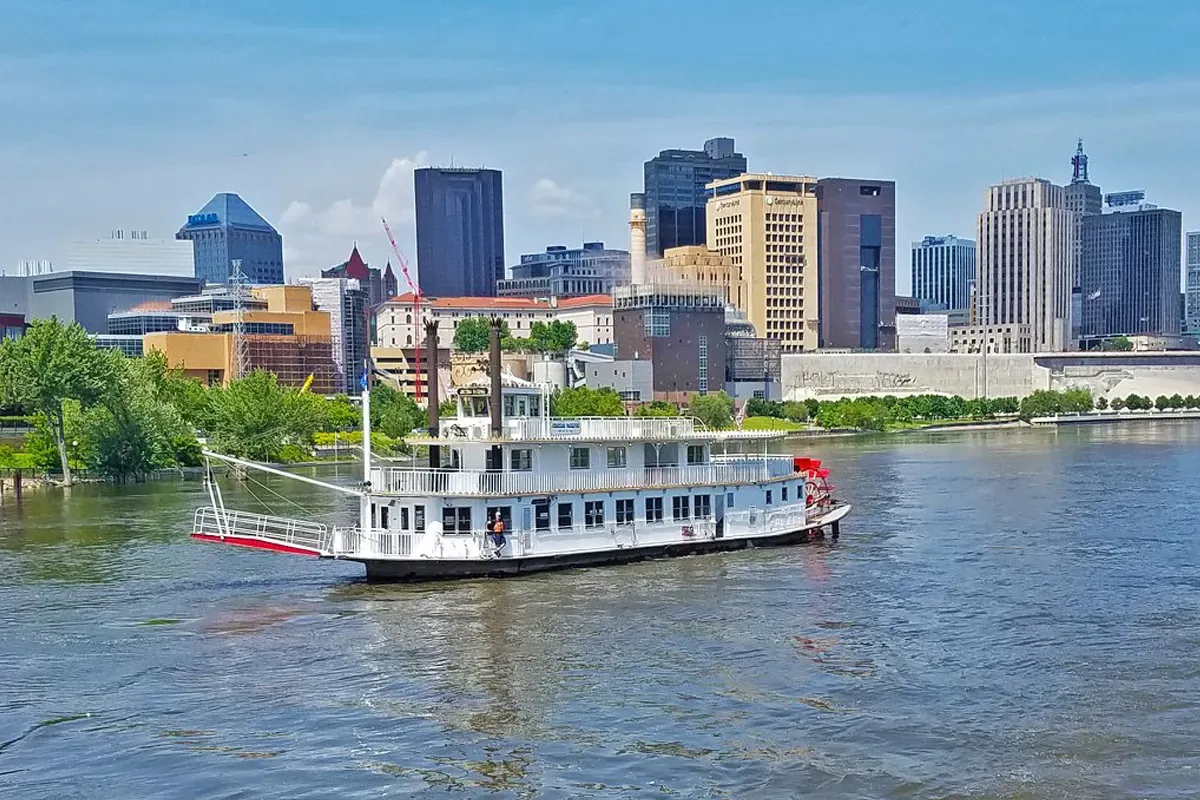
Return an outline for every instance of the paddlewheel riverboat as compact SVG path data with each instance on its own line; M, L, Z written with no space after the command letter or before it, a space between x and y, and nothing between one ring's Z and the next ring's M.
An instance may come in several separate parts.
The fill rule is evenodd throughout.
M818 460L768 454L769 444L784 434L772 431L710 430L691 418L551 418L548 389L500 372L498 337L494 330L489 373L455 391L457 418L438 421L437 366L429 374L431 422L428 434L411 436L409 443L429 450L428 468L383 466L373 463L370 447L370 395L362 391L364 476L359 486L337 485L212 452L205 455L247 470L261 470L355 496L360 501L357 524L345 527L226 509L217 481L210 476L207 482L212 504L195 512L193 538L300 555L361 562L370 580L395 581L497 576L801 542L829 532L835 538L850 506L834 499L826 468Z

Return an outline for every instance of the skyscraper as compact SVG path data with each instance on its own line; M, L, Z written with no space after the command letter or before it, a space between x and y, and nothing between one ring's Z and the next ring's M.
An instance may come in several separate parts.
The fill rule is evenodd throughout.
M1074 231L1077 265L1082 246L1080 237L1084 216L1102 214L1102 195L1100 187L1089 182L1088 157L1084 151L1083 140L1079 139L1077 146L1077 150L1071 161L1073 172L1071 181L1065 188L1066 207L1077 215L1075 220Z
M976 274L976 241L949 236L927 236L921 241L912 243L912 294L920 302L940 306L945 309L965 309L969 307L970 285Z
M1066 190L1044 179L1027 178L1007 181L990 187L986 192L984 211L979 215L977 227L978 294L976 300L980 325L1029 325L1034 351L1063 351L1071 347L1071 297L1075 282L1074 213L1066 207Z
M502 175L499 170L458 168L423 168L415 171L416 228L418 280L423 293L432 297L496 296L496 281L505 277Z
M1187 232L1186 257L1187 272L1186 279L1186 304L1185 319L1186 329L1189 333L1200 332L1200 232Z
M706 229L706 185L713 181L736 177L746 172L748 160L741 154L736 152L733 138L715 138L706 141L702 151L680 150L665 150L644 164L644 197L646 216L646 249L651 259L659 258L667 248L706 244L708 235Z
M895 182L837 178L824 178L817 183L819 222L818 274L820 347L877 350L895 350Z
M810 177L754 174L713 182L709 187L708 213L709 249L727 257L739 284L731 289L735 304L754 326L758 336L780 342L784 354L818 349L818 281L817 242L818 218L817 179Z
M1179 310L1182 219L1180 212L1144 204L1144 192L1111 193L1106 199L1111 213L1084 217L1082 231L1082 258L1079 269L1082 304L1080 334L1083 339L1099 339L1121 335L1178 335L1181 329Z
M282 284L284 280L282 238L278 232L235 193L216 194L198 213L189 216L187 222L176 234L176 239L193 241L195 277L209 284L226 284L231 277L233 260L240 260L242 272L250 284Z

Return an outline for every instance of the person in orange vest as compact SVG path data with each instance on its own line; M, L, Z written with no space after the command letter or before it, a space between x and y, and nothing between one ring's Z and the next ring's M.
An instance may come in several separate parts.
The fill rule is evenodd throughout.
M491 538L495 551L496 555L500 555L506 543L506 539L504 535L505 525L500 511L497 511L491 526Z

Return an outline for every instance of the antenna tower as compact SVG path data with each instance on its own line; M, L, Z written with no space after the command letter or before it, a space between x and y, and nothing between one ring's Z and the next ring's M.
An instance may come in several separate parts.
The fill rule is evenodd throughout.
M232 336L232 349L234 356L235 378L241 378L250 373L250 363L249 342L245 334L245 309L246 277L242 270L242 259L235 259L231 261L232 269L230 279L231 288L234 298L234 320Z

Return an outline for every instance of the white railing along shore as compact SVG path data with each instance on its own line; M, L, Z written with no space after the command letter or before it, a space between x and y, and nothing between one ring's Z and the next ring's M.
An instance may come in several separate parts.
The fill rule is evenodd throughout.
M504 422L502 439L506 441L551 441L555 440L628 441L669 441L681 439L775 438L778 434L774 431L713 430L688 417L529 417L508 419ZM445 419L440 424L441 438L452 440L491 440L490 423L482 419L461 420Z

